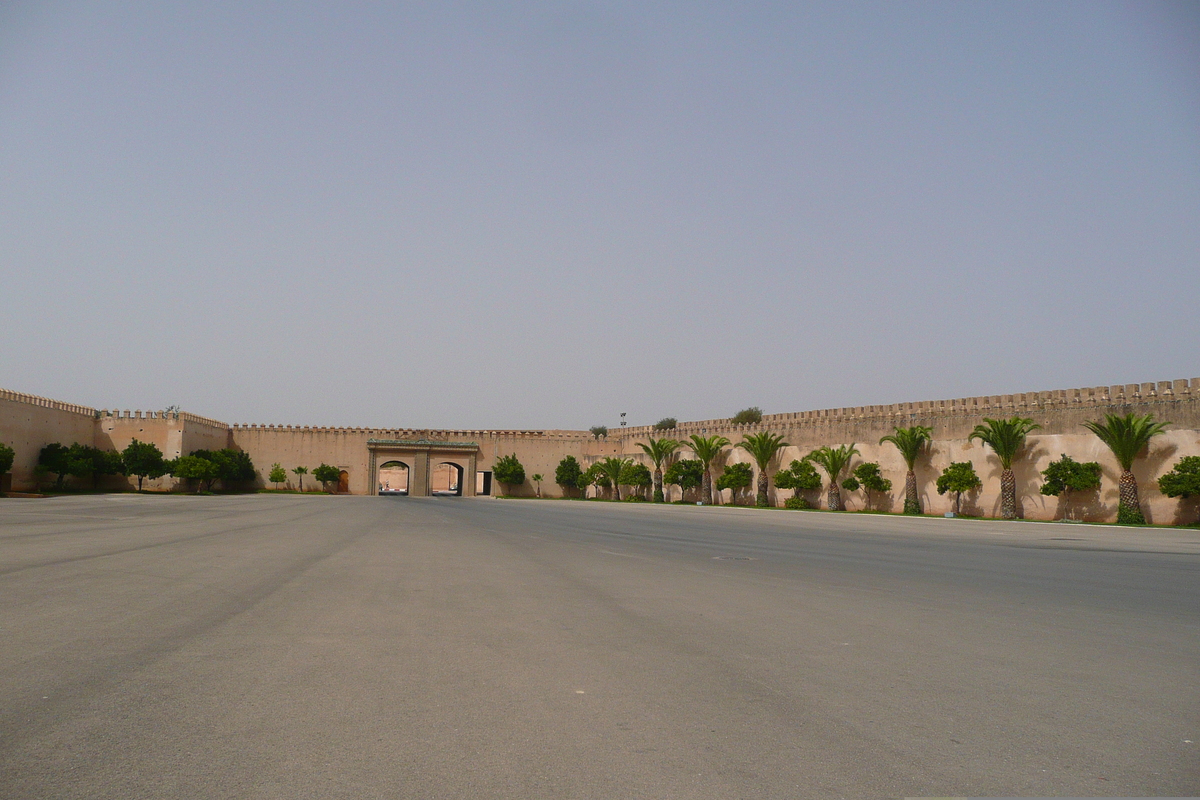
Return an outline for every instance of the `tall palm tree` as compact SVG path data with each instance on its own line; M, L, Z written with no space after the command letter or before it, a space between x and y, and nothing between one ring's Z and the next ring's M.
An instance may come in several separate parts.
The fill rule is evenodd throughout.
M690 442L686 445L692 449L698 459L702 462L704 469L702 480L701 495L706 503L714 504L713 483L710 471L711 464L719 455L723 448L730 444L730 440L723 436L717 435L706 437L693 434L690 438Z
M621 473L628 465L633 463L633 459L614 457L608 457L596 463L598 470L611 481L616 501L621 499L619 489Z
M922 514L915 476L915 462L931 439L932 429L927 426L916 425L906 428L896 427L893 434L882 437L879 443L890 442L898 448L907 466L904 509L905 514Z
M1001 484L1001 516L1005 519L1015 519L1017 514L1016 477L1011 467L1013 459L1022 447L1028 434L1042 427L1029 419L1015 416L1010 419L1002 420L984 418L984 424L977 425L969 436L968 441L978 439L993 449L1002 465Z
M649 444L639 442L638 446L648 455L654 464L653 483L653 501L659 503L664 502L662 465L682 444L677 440L669 438L664 438L656 440L652 437L648 437Z
M1132 465L1139 453L1147 447L1151 439L1162 432L1169 422L1155 422L1152 414L1136 415L1131 412L1123 416L1107 413L1103 422L1093 421L1083 423L1085 427L1098 436L1111 450L1123 470L1119 482L1118 522L1126 524L1145 524L1145 517L1141 510L1137 483L1132 471Z
M818 449L807 455L805 459L817 464L825 470L829 478L829 485L827 499L828 510L841 511L843 507L838 484L838 477L847 466L854 455L860 455L854 442L849 445L842 445L835 449L827 446Z
M768 482L767 469L770 462L780 450L788 446L782 435L777 435L765 431L746 437L735 446L746 450L755 461L759 469L756 505L760 507L768 507Z

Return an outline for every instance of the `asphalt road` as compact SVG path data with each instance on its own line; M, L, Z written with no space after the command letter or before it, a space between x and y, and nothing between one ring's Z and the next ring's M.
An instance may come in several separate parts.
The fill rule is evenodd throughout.
M0 797L17 798L792 798L943 796L1128 796L1200 794L1200 531L1166 531L604 503L296 496L171 497L115 496L0 501Z

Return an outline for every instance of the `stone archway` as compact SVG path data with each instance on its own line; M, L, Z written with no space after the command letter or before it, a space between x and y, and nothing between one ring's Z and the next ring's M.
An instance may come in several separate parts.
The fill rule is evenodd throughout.
M369 486L372 494L383 493L380 473L384 466L401 463L408 468L408 496L427 497L433 495L435 486L433 468L447 464L454 472L454 482L447 481L444 490L439 488L439 494L470 497L475 496L477 460L479 449L478 443L426 440L369 439L367 443L369 454Z
M383 495L392 495L405 496L409 495L412 471L407 463L397 460L391 460L380 465L377 471L377 493Z
M451 461L443 461L434 467L431 477L431 493L435 496L451 496L462 497L464 492L465 470L463 466Z

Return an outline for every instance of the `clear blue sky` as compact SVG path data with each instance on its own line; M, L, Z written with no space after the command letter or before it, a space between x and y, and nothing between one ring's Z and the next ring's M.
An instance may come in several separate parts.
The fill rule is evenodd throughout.
M0 7L0 386L107 408L160 408L171 403L230 422L478 427L614 427L625 410L632 424L726 416L751 404L773 412L1200 376L1200 3L408 3L16 3Z

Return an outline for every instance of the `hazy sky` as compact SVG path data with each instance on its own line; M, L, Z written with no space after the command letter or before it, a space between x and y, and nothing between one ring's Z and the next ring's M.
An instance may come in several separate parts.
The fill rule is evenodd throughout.
M621 3L9 2L0 5L0 386L105 408L183 408L232 422L439 427L615 427L623 410L632 424L726 416L751 404L775 412L1200 376L1200 3Z

